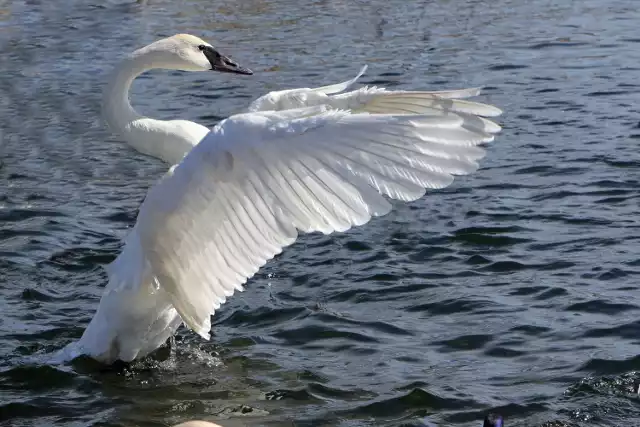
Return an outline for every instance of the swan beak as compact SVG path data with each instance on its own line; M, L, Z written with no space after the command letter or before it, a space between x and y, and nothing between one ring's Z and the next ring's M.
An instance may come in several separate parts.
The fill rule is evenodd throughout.
M221 54L211 47L208 47L203 51L210 63L212 68L210 69L214 71L246 75L251 75L254 73L249 69L241 66L234 61L227 57Z

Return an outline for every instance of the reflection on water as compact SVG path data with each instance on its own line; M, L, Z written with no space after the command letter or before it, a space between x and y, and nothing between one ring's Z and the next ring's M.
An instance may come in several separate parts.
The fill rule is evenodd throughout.
M163 1L49 2L0 0L0 126L3 136L0 170L0 305L0 424L14 426L46 425L159 426L195 418L225 419L226 425L411 425L427 420L438 425L477 426L488 409L503 413L509 425L633 425L640 414L632 385L638 380L638 255L638 127L640 40L637 35L638 9L635 1L398 1ZM366 62L370 67L362 83L400 89L429 89L486 86L484 100L504 108L504 133L493 143L482 170L360 229L331 237L305 236L257 275L245 293L233 297L216 315L213 339L207 343L185 331L157 357L128 366L100 367L85 359L66 366L49 363L53 353L80 336L94 311L106 279L101 267L115 257L149 186L159 178L166 167L134 152L106 131L99 116L101 92L107 71L125 54L160 37L180 32L197 33L257 73L242 79L204 73L152 72L136 80L132 95L134 106L152 117L189 119L209 125L247 106L250 100L270 90L326 84L351 78Z

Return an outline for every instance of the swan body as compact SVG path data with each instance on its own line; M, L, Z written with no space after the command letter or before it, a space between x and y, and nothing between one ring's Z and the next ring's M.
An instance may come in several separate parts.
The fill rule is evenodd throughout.
M453 181L453 176L472 173L486 152L478 145L493 140L500 127L485 117L498 116L502 111L492 106L460 99L479 94L477 89L431 92L389 91L381 88L367 87L346 92L366 69L349 81L329 86L271 92L253 102L244 113L231 116L209 130L192 122L156 120L140 116L130 107L127 92L134 77L149 68L181 69L188 71L214 70L242 74L252 73L215 51L212 46L194 36L178 35L152 43L126 58L111 79L104 96L105 117L110 127L137 150L173 165L164 177L150 189L120 255L107 268L109 279L97 311L74 350L107 363L143 357L162 345L182 323L205 339L210 339L211 317L219 307L269 260L295 241L299 232L321 232L327 234L367 223L372 217L386 214L392 208L386 197L410 202L423 196L427 188L444 188Z

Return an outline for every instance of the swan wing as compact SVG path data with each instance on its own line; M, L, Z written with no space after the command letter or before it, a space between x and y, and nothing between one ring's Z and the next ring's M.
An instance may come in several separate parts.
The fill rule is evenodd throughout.
M360 70L358 74L353 78L344 82L339 83L320 87L311 89L310 90L315 92L322 93L329 95L335 94L343 92L356 83L359 78L365 73L368 67L366 64Z
M392 206L383 196L404 201L413 201L423 196L426 188L442 188L452 183L454 175L468 174L476 170L478 161L486 152L477 145L493 140L493 134L465 124L471 115L442 110L420 115L355 114L322 106L281 112L249 113L233 116L219 123L176 167L151 189L141 207L136 225L142 248L160 287L168 293L171 302L187 326L204 338L209 339L210 316L264 264L297 239L298 231L331 233L367 223L374 216L385 215Z
M301 108L308 106L315 106L328 103L328 96L342 92L346 90L358 81L368 67L365 64L354 78L340 83L314 88L302 88L270 92L257 99L250 104L247 111L252 112L266 111L273 110L277 111Z
M501 130L500 126L484 117L494 117L499 115L503 112L495 106L463 99L479 95L482 88L475 88L441 91L391 91L383 88L373 87L365 87L357 90L329 97L327 104L330 108L349 110L355 113L386 114L436 114L440 111L446 111L455 113L465 118L465 128L475 128L483 132L496 133Z

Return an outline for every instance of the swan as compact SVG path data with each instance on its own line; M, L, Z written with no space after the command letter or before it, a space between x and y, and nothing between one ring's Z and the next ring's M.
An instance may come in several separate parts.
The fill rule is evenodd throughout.
M198 38L187 34L179 34L159 41L135 51L123 60L110 76L103 95L103 115L109 129L122 138L137 151L173 165L177 163L209 132L209 128L194 122L185 120L159 120L142 116L133 109L129 101L129 90L135 78L146 71L156 68L186 71L203 71L208 70L245 75L253 75L252 71L239 65L226 56L221 54L209 44ZM343 91L353 84L366 70L366 64L356 77L346 82L310 89L280 91L268 94L254 101L247 111L290 108L281 105L294 103L301 98L295 95L305 91L326 95Z
M255 100L245 110L219 122L212 129L184 120L161 121L140 115L129 105L128 90L135 77L152 68L252 75L250 70L241 66L196 36L180 34L154 42L128 55L110 76L103 98L104 117L109 128L139 152L158 158L171 165L166 174L150 189L140 207L136 223L124 240L124 247L115 260L105 267L109 279L95 313L80 339L65 348L71 358L84 354L104 363L129 362L145 356L160 347L183 324L206 340L210 339L211 315L269 260L297 239L298 233L321 232L327 234L367 223L372 217L384 215L392 209L388 198L409 202L424 196L426 188L444 188L453 182L453 176L473 173L486 152L478 145L492 140L502 128L488 118L501 114L500 108L462 99L479 94L479 88L436 92L392 91L372 86L346 92L366 68L354 79L334 85L271 92Z

